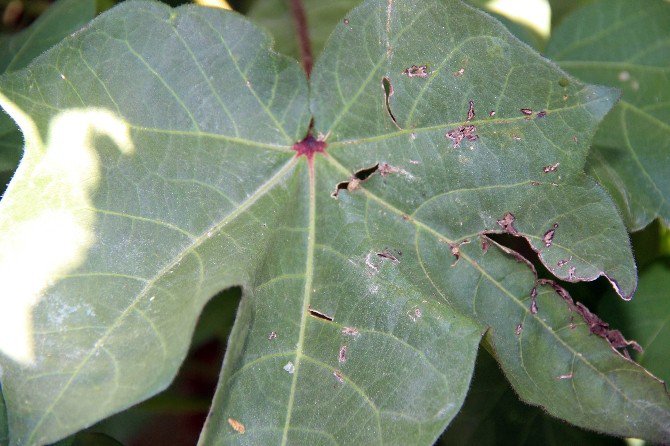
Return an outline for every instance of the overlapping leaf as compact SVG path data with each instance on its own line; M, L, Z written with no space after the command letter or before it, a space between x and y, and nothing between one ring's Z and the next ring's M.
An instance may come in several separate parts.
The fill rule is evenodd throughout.
M498 359L520 396L571 422L615 434L667 440L670 412L666 393L658 381L614 351L605 339L591 335L584 321L550 285L538 284L529 266L481 234L507 231L527 238L545 264L560 278L574 281L606 276L625 298L636 288L636 274L623 224L607 194L581 173L591 135L617 96L612 90L580 84L519 42L488 16L454 1L369 0L340 23L314 70L309 99L306 80L297 63L269 52L269 38L235 13L189 7L173 10L155 3L125 2L21 71L0 79L1 103L23 127L27 153L0 206L0 252L12 252L12 259L1 258L2 322L24 322L12 343L2 339L4 380L12 444L42 443L58 439L161 390L169 383L184 355L197 316L207 299L223 288L240 284L244 291L216 395L200 444L431 444L457 412L465 396L481 334L488 328ZM315 136L327 142L326 152L297 157L291 147L306 135L312 110ZM314 141L296 146L300 154L319 146ZM365 182L352 176L362 168L371 175ZM54 255L35 262L37 249ZM50 223L49 234L35 230Z
M640 275L640 286L631 305L622 306L619 302L609 300L603 303L603 313L611 316L612 321L615 321L640 344L643 350L636 358L642 365L667 383L670 379L670 353L667 346L670 342L670 302L667 291L670 286L670 269L667 264L667 258L653 264Z
M568 444L597 446L614 445L621 446L625 444L624 440L600 435L577 428L547 415L539 408L529 406L521 403L501 373L497 363L486 351L482 350L478 355L472 384L462 409L439 441L438 446L493 446L503 444L528 445L549 444L557 445Z
M640 229L659 216L666 225L670 224L670 89L670 3L660 0L601 0L588 5L566 18L554 32L545 53L567 70L584 81L617 87L623 91L622 100L602 123L594 140L594 146L588 168L614 198L622 212L627 226L634 231Z
M43 14L26 30L14 35L0 36L0 73L13 71L26 67L29 62L68 35L79 29L95 16L95 0L59 0ZM23 142L20 131L11 119L4 112L0 111L0 177L3 173L13 171L18 164L22 150Z

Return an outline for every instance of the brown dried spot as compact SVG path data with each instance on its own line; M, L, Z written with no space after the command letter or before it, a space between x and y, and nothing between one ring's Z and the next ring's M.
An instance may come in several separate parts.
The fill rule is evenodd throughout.
M405 69L402 73L402 74L406 75L410 78L417 77L421 78L425 78L429 75L428 70L426 65L422 65L418 66L417 65L413 65L409 68Z
M344 378L342 374L339 370L335 370L333 373L334 376L340 384L343 384L344 382Z
M475 133L477 129L474 125L467 125L465 126L460 126L454 129L448 131L445 135L445 137L453 141L453 148L459 148L462 140L466 139L470 141L475 141L479 138Z
M552 228L546 232L545 233L543 237L543 241L546 247L550 247L552 245L555 232L558 227L558 223L555 223Z
M344 25L349 25L349 20L348 18L344 18L343 21Z
M510 211L504 214L503 218L497 221L498 225L506 232L514 235L518 234L518 230L514 227L515 217Z
M489 110L489 115L490 117L494 117L496 114L497 113L493 110L491 110L490 112Z
M520 111L522 114L527 116L532 115L533 112L532 109L528 108L521 108Z
M411 310L408 312L408 316L415 322L422 317L422 311L418 308L413 309L415 310Z
M575 134L572 138L573 142L577 143L578 141L578 139L576 135Z
M384 249L384 250L378 253L377 252L377 256L383 259L390 260L393 264L398 264L400 260L399 259L398 257L402 255L402 252L398 251L393 252L387 248Z
M566 101L568 100L569 96L567 95L563 95L563 100Z
M360 188L360 184L365 181L379 169L379 163L378 163L370 167L361 169L354 173L354 174L349 180L341 182L337 184L335 189L330 196L337 198L341 190L347 190L348 192L352 192Z
M454 78L455 77L459 77L463 75L465 70L464 68L460 68L460 69L453 73Z
M329 316L328 315L324 313L314 309L313 309L310 304L308 307L308 311L311 316L320 319L326 320L331 322L334 320L333 317Z
M568 259L562 259L557 262L557 265L558 267L562 267L566 265L569 261Z
M467 114L467 121L470 121L475 118L474 102L473 100L469 100L469 108Z
M339 363L343 363L347 361L347 347L346 345L342 345L339 351L338 360Z
M539 112L538 112L536 116L538 118L544 118L547 114L548 113L544 110L543 110Z
M244 425L240 422L232 418L228 418L228 420L227 420L229 424L234 430L240 434L244 434L246 429Z
M273 331L268 335L268 339L270 340L274 340L273 339L277 338L277 333L274 331Z
M565 374L557 376L556 379L561 380L568 379L572 379L573 377L573 373L567 373L569 374Z
M397 173L399 173L403 171L402 169L392 166L387 163L381 163L378 170L381 176L384 177L390 174Z
M411 217L407 214L402 214L402 219L406 221L410 221L411 219Z
M546 173L555 172L558 168L560 164L560 162L556 162L555 164L551 164L543 167L543 171L546 175Z
M537 181L532 181L529 183L533 186L537 186L541 185L541 183Z
M515 333L518 337L522 332L523 328L523 326L521 323L517 325L515 329Z
M342 334L350 336L357 336L359 335L359 331L356 328L352 327L343 327L341 331Z

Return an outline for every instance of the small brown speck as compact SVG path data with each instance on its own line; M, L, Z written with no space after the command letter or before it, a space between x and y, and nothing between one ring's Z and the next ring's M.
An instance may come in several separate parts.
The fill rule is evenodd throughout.
M345 26L346 25L349 25L349 21L348 18L344 18L343 22Z
M568 277L570 280L574 279L576 270L577 269L573 266L568 269Z
M523 328L523 326L522 324L518 324L515 329L515 333L518 337L521 333Z
M344 379L342 374L339 370L335 370L333 373L333 374L339 383L344 383Z
M341 331L342 334L352 336L357 336L359 335L359 331L356 328L352 327L343 327Z
M527 115L532 115L533 112L532 109L528 108L521 108L520 111L523 114L529 116Z
M560 162L557 162L557 163L549 165L543 167L543 172L546 173L555 172L558 168L560 164Z
M467 114L467 121L470 121L475 118L474 100L470 100L469 103L469 108Z
M465 70L464 68L460 68L460 69L453 73L454 77L459 77L463 75Z
M411 78L415 77L424 78L425 78L429 75L428 70L426 65L416 66L418 65L413 65L409 68L406 69L401 73L406 75Z
M577 143L578 141L578 139L576 135L572 137L573 142Z
M537 314L538 312L537 299L537 288L534 287L531 291L530 298L531 296L531 303L530 310L531 314Z
M491 110L490 112L489 110L489 115L490 117L494 117L496 114L497 113L493 110Z
M546 116L547 114L547 112L543 110L539 112L538 112L536 116L538 117L536 118L542 118Z
M346 345L342 345L339 351L338 360L339 363L343 363L347 361L347 347Z
M537 186L541 185L541 183L537 181L532 181L529 183L533 186Z
M273 339L277 338L277 333L274 331L273 331L268 335L268 339L270 340L274 340Z
M244 425L240 422L232 418L228 418L228 420L227 420L229 424L234 430L240 434L244 434L246 429Z
M564 259L557 261L557 266L560 267L562 267L566 265L569 261L570 260Z

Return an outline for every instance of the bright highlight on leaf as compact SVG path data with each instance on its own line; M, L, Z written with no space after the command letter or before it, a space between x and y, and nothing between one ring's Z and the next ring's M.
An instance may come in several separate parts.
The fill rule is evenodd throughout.
M466 395L483 333L501 368L522 399L572 423L612 434L666 442L670 434L670 402L662 383L622 355L627 342L569 295L558 283L538 276L527 258L499 242L498 234L524 238L555 278L575 282L607 277L622 298L631 298L638 281L625 227L609 195L583 172L591 137L619 95L611 88L582 84L521 43L487 15L454 0L367 0L341 20L315 65L309 83L297 62L272 52L269 37L235 12L190 6L173 9L150 1L123 2L36 60L28 69L0 77L3 105L25 131L27 153L0 207L2 238L51 209L73 216L73 240L42 268L41 281L27 292L35 360L30 366L3 356L3 393L7 406L11 444L45 444L59 439L165 389L185 356L197 317L208 299L226 287L241 286L244 291L201 444L431 444L458 412ZM11 308L13 295L2 288L0 309ZM20 264L14 274L28 275L39 265Z

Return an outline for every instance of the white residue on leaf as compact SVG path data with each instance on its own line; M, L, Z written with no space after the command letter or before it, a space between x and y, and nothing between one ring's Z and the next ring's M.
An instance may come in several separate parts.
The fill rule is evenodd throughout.
M284 370L290 374L293 374L295 369L294 365L290 360L283 368Z

